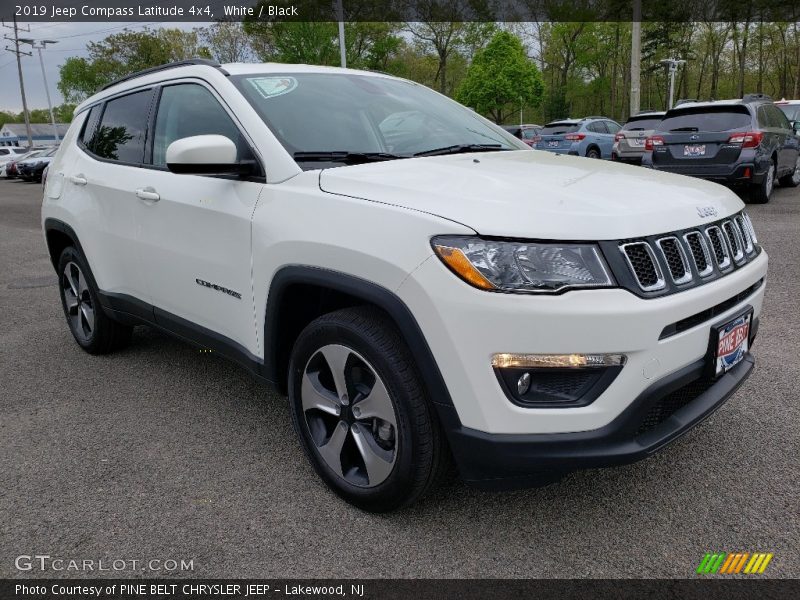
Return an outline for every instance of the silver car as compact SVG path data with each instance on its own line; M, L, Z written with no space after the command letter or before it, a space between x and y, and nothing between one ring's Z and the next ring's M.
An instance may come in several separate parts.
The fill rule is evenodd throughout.
M640 164L645 150L645 139L651 135L664 116L666 112L645 111L629 118L620 131L616 134L612 152L612 160Z

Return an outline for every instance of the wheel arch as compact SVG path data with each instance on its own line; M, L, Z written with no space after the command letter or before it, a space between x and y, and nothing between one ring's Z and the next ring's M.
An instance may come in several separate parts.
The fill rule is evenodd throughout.
M599 146L599 145L593 142L587 146L585 156L589 156L588 155L591 150L596 150L599 156L602 157L602 151Z
M57 269L59 257L65 248L69 246L74 246L85 256L78 237L74 230L68 225L62 221L51 218L47 218L44 223L44 232L50 258L54 269Z
M408 307L398 296L386 288L352 275L316 267L294 265L281 268L273 277L268 294L264 325L264 337L265 343L264 364L265 376L283 392L287 389L289 357L295 341L304 327L317 317L337 309L350 306L371 305L383 311L399 330L414 357L416 365L432 401L437 405L452 406L452 401L432 352L419 325Z

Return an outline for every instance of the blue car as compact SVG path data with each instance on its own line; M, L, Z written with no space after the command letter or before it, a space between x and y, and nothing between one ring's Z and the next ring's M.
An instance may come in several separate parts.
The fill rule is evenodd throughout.
M622 128L619 123L605 117L588 117L581 119L564 119L548 123L541 131L533 147L538 150L596 158L610 159L616 133Z

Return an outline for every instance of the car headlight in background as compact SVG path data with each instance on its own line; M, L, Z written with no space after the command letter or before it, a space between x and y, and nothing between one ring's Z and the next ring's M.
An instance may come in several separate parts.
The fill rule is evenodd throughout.
M442 261L463 280L479 289L512 292L535 293L553 293L570 288L601 287L613 287L615 283L598 247L594 244L584 243L544 243L497 241L468 236L440 236L432 239L433 249Z

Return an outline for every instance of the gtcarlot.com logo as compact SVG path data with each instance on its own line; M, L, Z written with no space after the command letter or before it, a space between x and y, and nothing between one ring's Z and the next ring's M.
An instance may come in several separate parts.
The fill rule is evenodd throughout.
M167 558L163 559L156 558L152 559L82 559L53 557L49 555L20 555L15 558L15 568L20 571L34 571L77 572L118 572L131 571L138 572L142 571L165 572L194 571L193 560Z
M733 553L715 552L713 553L706 553L696 570L696 574L745 574L750 575L763 574L773 557L773 553L759 553L739 552Z

